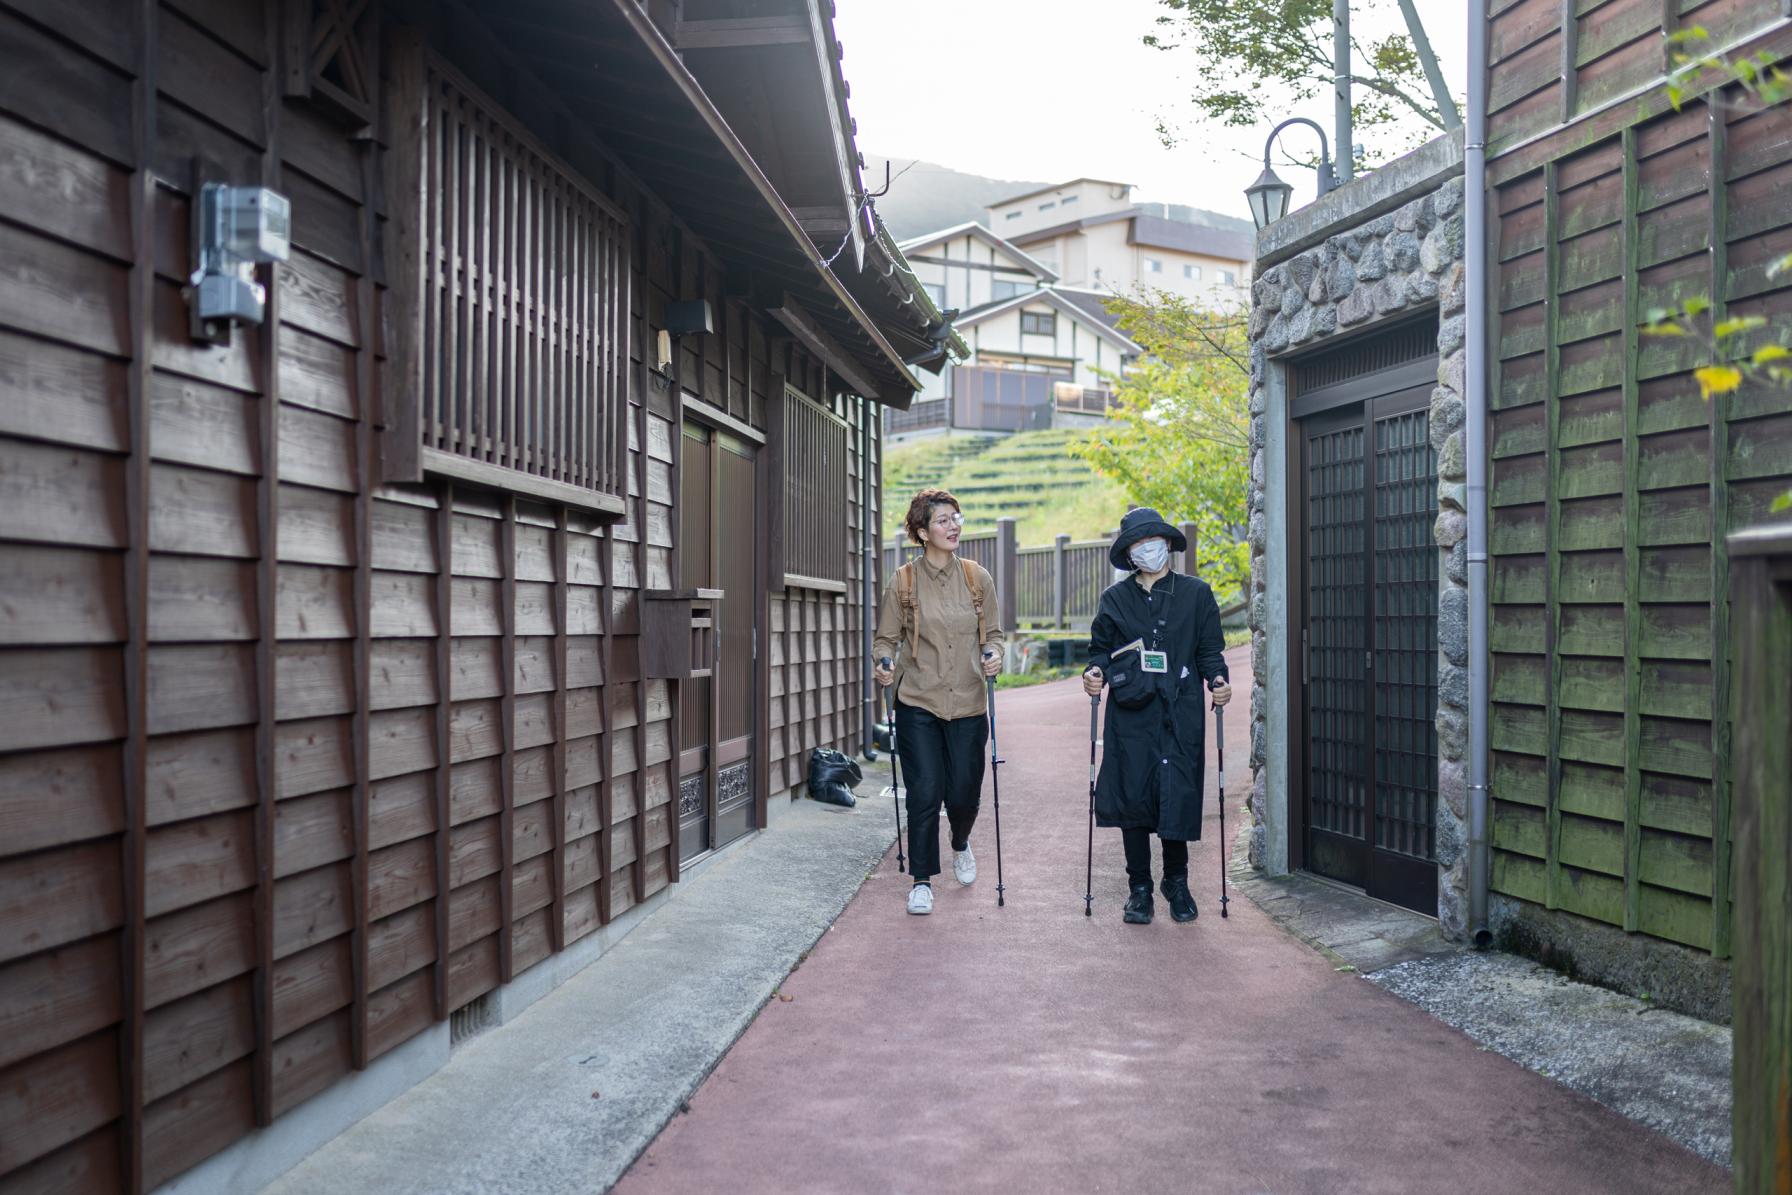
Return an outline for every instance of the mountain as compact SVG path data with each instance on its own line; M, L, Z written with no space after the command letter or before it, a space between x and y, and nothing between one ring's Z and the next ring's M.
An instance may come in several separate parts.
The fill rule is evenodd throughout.
M934 163L906 158L889 159L866 151L863 176L867 189L874 191L882 187L886 162L893 180L889 193L875 200L877 210L898 241L962 223L983 220L985 205L1047 184L1039 182L994 179L954 170Z
M863 176L866 186L874 191L883 186L885 164L889 166L892 181L889 193L875 200L877 210L898 241L971 221L983 221L985 205L1050 184L1035 181L994 179L911 158L888 158L866 151ZM1180 222L1254 235L1252 221L1186 205L1145 202L1138 205L1142 212Z
M1180 204L1169 204L1147 202L1136 205L1147 214L1161 216L1173 221L1195 224L1199 226L1246 234L1254 237L1256 230L1252 220Z

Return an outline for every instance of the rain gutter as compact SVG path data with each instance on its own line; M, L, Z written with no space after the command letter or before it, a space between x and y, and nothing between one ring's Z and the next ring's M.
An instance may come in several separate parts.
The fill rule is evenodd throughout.
M1468 803L1469 857L1468 929L1472 944L1480 949L1490 945L1489 912L1490 869L1488 581L1487 451L1490 305L1486 165L1488 82L1488 20L1478 12L1469 21L1467 115L1464 145L1464 229L1466 354L1465 430L1470 731Z

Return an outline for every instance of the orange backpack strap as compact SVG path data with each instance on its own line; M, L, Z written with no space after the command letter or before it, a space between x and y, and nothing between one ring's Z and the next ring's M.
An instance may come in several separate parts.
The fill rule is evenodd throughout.
M898 567L894 577L901 609L901 626L909 660L914 659L917 617L916 604L914 592L914 566L912 562Z
M977 567L970 560L959 557L959 564L977 616L979 626L978 649L981 654L986 638L986 629L984 615L984 595Z

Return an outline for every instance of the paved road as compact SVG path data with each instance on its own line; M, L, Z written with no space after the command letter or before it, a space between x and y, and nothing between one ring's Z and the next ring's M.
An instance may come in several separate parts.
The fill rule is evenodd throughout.
M1684 1192L1728 1190L1729 1175L1659 1136L1475 1044L1424 1012L1331 965L1240 899L1219 919L1216 802L1192 863L1200 920L1177 926L1163 912L1146 928L1120 922L1126 886L1118 832L1097 831L1094 919L1082 917L1089 704L1074 681L1002 693L999 703L1007 907L996 908L994 834L988 790L973 841L983 874L969 891L942 875L932 917L905 915L906 883L889 857L707 1081L616 1188L618 1192L1058 1192ZM1228 830L1236 830L1247 757L1248 653L1228 653L1238 694L1228 726Z

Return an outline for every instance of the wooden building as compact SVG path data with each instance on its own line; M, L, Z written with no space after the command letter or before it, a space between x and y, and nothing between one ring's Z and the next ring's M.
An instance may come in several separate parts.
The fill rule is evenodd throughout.
M1761 105L1717 70L1687 82L1677 109L1668 82L1675 51L1792 58L1792 11L1783 0L1719 0L1663 6L1651 0L1491 0L1478 11L1487 32L1485 229L1469 224L1464 132L1446 135L1268 225L1259 237L1253 319L1251 540L1258 693L1253 703L1253 860L1271 872L1305 868L1432 914L1453 937L1490 936L1614 986L1717 1020L1728 1018L1736 840L1731 828L1735 662L1725 535L1770 519L1770 502L1792 484L1792 393L1760 377L1706 402L1693 370L1713 359L1708 336L1645 336L1650 311L1708 296L1711 322L1759 315L1766 325L1727 342L1725 351L1792 342L1792 276L1768 271L1792 246L1792 103ZM1473 455L1486 466L1486 633L1475 627ZM1477 705L1485 711L1489 850L1473 840ZM1485 247L1487 291L1470 296L1468 258ZM1487 330L1487 370L1470 365L1474 327ZM1470 388L1485 383L1485 417L1475 427ZM1708 40L1682 48L1672 35L1697 28Z
M1762 382L1704 401L1690 371L1710 358L1699 337L1655 338L1638 333L1648 311L1707 295L1716 320L1758 314L1771 322L1747 347L1792 336L1792 275L1769 277L1768 264L1792 250L1792 103L1764 108L1709 73L1677 111L1664 85L1669 33L1702 27L1714 52L1792 56L1792 24L1784 0L1712 0L1668 6L1627 0L1564 9L1552 0L1491 3L1488 126L1490 341L1489 511L1493 890L1535 944L1574 953L1589 924L1690 948L1689 962L1720 960L1705 970L1717 1009L1728 1011L1723 961L1732 953L1732 758L1734 666L1726 534L1768 519L1771 500L1792 482L1792 394Z
M863 609L875 578L880 405L904 406L919 384L905 359L938 361L952 334L868 219L829 7L820 1L8 0L0 5L0 1127L0 1186L9 1191L151 1190L427 1034L447 1048L449 1024L551 959L589 961L603 927L626 927L699 856L775 819L816 746L859 747L868 695ZM291 256L259 270L266 316L220 341L196 336L190 313L198 186L263 184L291 200Z

